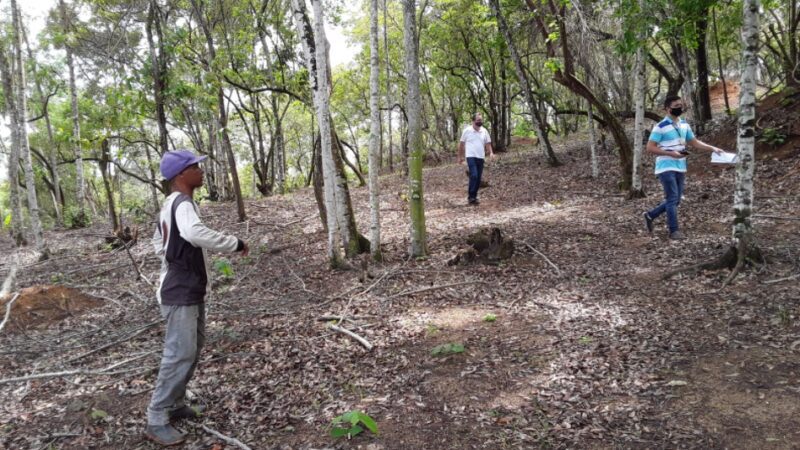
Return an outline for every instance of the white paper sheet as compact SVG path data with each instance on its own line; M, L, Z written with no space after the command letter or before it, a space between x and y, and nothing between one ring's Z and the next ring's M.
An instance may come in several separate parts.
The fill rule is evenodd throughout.
M734 153L722 152L721 154L713 153L711 155L711 163L724 164L734 164L738 162L738 155Z

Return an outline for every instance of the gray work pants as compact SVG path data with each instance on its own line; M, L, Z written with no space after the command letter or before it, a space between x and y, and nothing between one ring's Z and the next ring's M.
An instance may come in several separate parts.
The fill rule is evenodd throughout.
M169 423L169 412L185 405L186 387L192 376L199 360L200 351L205 341L205 309L204 304L188 306L161 305L161 313L166 321L166 328L163 354L154 393L147 411L148 425L165 425Z

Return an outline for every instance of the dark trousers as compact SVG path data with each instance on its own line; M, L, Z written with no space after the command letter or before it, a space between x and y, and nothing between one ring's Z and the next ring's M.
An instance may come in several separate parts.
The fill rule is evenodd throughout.
M475 157L466 158L469 171L468 200L473 200L477 199L479 189L484 165L484 159Z

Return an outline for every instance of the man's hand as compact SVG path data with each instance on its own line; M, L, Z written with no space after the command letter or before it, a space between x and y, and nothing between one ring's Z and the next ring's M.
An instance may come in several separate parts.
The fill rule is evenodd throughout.
M494 152L492 152L488 155L490 160L492 161L496 160L496 156Z
M719 155L725 152L721 149L716 147L712 147L712 152L718 155Z
M458 164L462 165L466 165L466 159L458 158Z

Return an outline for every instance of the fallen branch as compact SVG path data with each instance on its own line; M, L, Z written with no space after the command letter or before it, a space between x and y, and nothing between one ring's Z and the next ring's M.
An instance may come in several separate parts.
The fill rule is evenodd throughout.
M446 288L466 285L473 284L484 284L484 281L471 281L463 282L432 286L425 288L418 289L409 291L405 291L386 297L387 300L407 295L411 295L428 291Z
M682 267L668 272L663 275L661 279L666 280L674 276L682 273L695 274L701 271L708 270L719 270L725 268L733 269L735 267L737 260L737 251L736 247L732 246L722 255L712 260L686 267Z
M237 439L225 435L203 424L201 424L191 421L186 421L192 425L201 428L208 433L229 444L237 447L244 450L251 450L251 448Z
M150 287L154 287L150 280L145 277L140 270L130 250L128 243L123 243L123 247L124 247L126 252L129 257L134 268L139 278L146 282ZM135 241L130 241L133 242Z
M778 216L770 215L754 214L750 217L756 218L769 219L777 220L796 221L800 221L800 217L790 217Z
M347 335L354 339L367 349L369 351L374 347L367 340L355 333L345 328L335 325L328 326L333 330Z
M148 330L154 326L159 324L163 322L163 319L159 319L144 326L124 338L118 340L107 344L77 356L65 362L65 364L70 364L81 359L109 348L116 345L130 340Z
M527 246L527 247L540 256L552 267L553 267L558 275L560 275L560 269L545 255L541 252L536 249L530 244L524 241L521 242Z
M0 331L2 331L10 318L11 310L13 303L19 298L20 294L16 293L13 298L10 299L6 304L6 310L5 315L3 320L0 324Z
M762 284L770 284L779 283L785 281L789 281L797 278L800 277L800 273L786 277L777 279L776 279L764 281Z
M119 362L98 370L77 369L58 372L52 372L26 375L26 376L8 378L4 379L0 379L0 385L14 382L27 381L38 379L53 378L75 375L113 375L125 372L112 372L112 370L123 365L143 358L157 352L152 351ZM133 370L138 370L141 368L137 368Z

